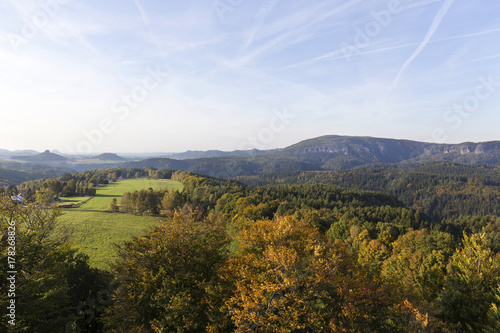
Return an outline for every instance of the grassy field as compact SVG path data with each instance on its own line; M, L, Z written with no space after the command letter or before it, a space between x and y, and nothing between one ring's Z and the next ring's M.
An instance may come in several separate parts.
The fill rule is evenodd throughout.
M79 204L88 200L89 200L89 197L64 197L62 202L58 203L63 205L68 204Z
M73 230L73 242L83 252L89 255L91 265L100 268L105 268L117 258L114 243L120 244L134 236L138 236L144 233L150 227L157 223L156 218L151 216L137 216L108 212L109 204L113 198L117 198L119 203L122 193L146 188L160 189L166 187L170 189L177 189L182 190L182 184L176 181L166 180L132 179L117 182L98 188L96 196L77 208L63 209L64 214L59 219L63 225ZM69 198L65 203L77 203L89 198Z

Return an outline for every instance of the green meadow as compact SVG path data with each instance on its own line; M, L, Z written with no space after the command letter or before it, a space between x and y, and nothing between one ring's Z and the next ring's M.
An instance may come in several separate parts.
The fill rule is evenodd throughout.
M62 224L73 232L72 239L74 244L84 253L89 254L91 266L105 268L117 258L114 243L120 244L134 236L139 236L143 234L151 227L159 223L154 216L139 216L117 213L110 213L108 209L111 201L115 197L120 202L121 195L125 192L131 192L135 190L152 188L156 190L165 188L182 190L183 186L180 182L169 180L153 180L141 178L120 181L98 188L96 196L88 200L88 197L66 198L65 203L78 203L89 200L76 208L63 209L63 214L59 219Z

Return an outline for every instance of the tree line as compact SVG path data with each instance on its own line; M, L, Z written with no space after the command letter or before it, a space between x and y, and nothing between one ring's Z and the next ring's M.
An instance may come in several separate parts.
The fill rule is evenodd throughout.
M393 167L365 167L340 171L308 171L292 172L254 176L242 176L236 178L249 185L254 186L285 184L324 184L335 185L355 189L382 192L393 196L408 206L419 210L428 216L435 222L466 215L472 216L477 215L500 215L500 168L484 165L472 166L449 163L443 163L412 168Z

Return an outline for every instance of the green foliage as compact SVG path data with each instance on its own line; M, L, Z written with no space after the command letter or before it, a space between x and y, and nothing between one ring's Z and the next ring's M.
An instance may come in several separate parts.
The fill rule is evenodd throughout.
M279 184L330 184L355 189L381 192L392 195L409 207L417 209L428 215L433 222L437 223L444 219L455 219L460 216L467 215L490 215L500 216L500 191L498 187L500 183L500 174L497 168L482 165L472 166L445 163L411 168L397 168L393 166L377 167L366 167L340 171L300 171L277 174L267 174L256 176L244 176L236 178L250 185ZM457 235L462 235L460 230Z
M118 286L114 299L114 305L110 308L107 323L111 332L158 332L162 331L175 332L201 332L211 325L220 326L223 321L222 314L218 311L221 305L219 299L221 281L218 276L218 270L225 261L228 241L223 227L212 221L198 218L199 212L176 211L173 218L155 227L144 236L135 238L127 242L119 250L120 259L114 268Z
M90 267L86 257L78 254L67 243L57 221L75 229L74 239L91 258L92 265L104 266L113 258L112 242L120 243L119 257L113 268L116 290L112 307L108 309L104 320L110 332L460 332L495 332L500 326L500 254L500 217L497 213L500 178L496 169L445 164L411 169L367 168L336 172L308 172L265 176L278 184L252 188L239 182L206 177L189 172L143 168L97 170L24 184L18 191L44 190L32 196L46 205L29 204L27 211L4 198L5 205L21 217L29 211L38 213L20 219L26 222L22 253L30 270L23 272L24 296L29 302L22 311L29 331L43 331L34 320L36 315L57 328L68 322L92 332L103 331L96 321L88 322L78 309L83 298L94 298L106 279L101 272ZM49 206L53 198L74 186L95 189L95 197L62 216ZM98 314L102 309L92 304L86 308ZM57 308L63 319L51 315ZM281 168L279 163L268 168ZM350 185L350 190L337 185ZM164 220L158 226L157 217Z
M500 305L497 295L497 291L500 284L500 256L493 253L486 245L485 236L476 234L469 237L464 234L464 244L462 249L458 249L452 257L447 268L447 275L444 282L444 287L439 299L443 318L447 321L461 325L463 331L470 332L476 332L481 331L488 319L488 315L492 307L496 307Z
M113 198L110 203L109 207L109 211L113 213L116 213L119 209L119 208L117 204L117 199L115 198Z
M15 299L16 311L16 326L9 326L4 311L2 318L2 326L4 330L8 325L11 332L64 332L68 324L75 323L79 329L86 329L90 332L97 332L99 325L94 321L82 321L77 312L78 305L90 297L95 296L95 291L106 283L106 278L98 271L89 267L87 263L88 258L77 253L67 241L68 237L60 227L57 221L60 211L56 209L44 209L40 202L33 203L24 208L20 205L13 203L9 198L2 196L0 200L0 226L7 236L8 227L15 223L15 251L7 242L5 236L0 245L0 261L7 264L7 256L15 257L15 297L8 297L11 284L7 284L7 270L0 271L0 306L5 310L11 299Z
M327 241L312 221L289 216L278 217L274 220L261 220L249 223L242 230L237 238L239 250L230 260L229 267L235 288L234 293L227 302L228 310L236 326L236 332L409 332L412 325L432 328L420 318L409 319L412 308L380 283L368 277L342 241Z
M122 206L122 202L119 201L123 192L152 188L156 191L165 188L177 189L182 190L182 183L170 180L151 180L142 178L122 180L98 187L96 195L85 203L76 208L63 209L63 214L59 219L61 225L73 230L72 240L76 243L80 249L90 257L90 262L93 267L106 268L116 257L116 252L113 243L121 244L132 237L142 235L152 226L157 225L155 216L123 214L121 209L115 214L109 213L109 204L111 199L117 199L118 206Z
M180 190L174 189L169 189L164 195L162 199L161 197L161 206L162 210L167 211L171 211L182 206L185 201L185 199L181 192L178 191Z
M455 243L451 235L437 231L424 230L411 231L399 237L392 245L392 252L390 256L383 264L383 274L385 278L399 282L403 286L403 291L407 296L420 301L432 302L437 298L443 287L444 281L446 274L446 266L455 249Z

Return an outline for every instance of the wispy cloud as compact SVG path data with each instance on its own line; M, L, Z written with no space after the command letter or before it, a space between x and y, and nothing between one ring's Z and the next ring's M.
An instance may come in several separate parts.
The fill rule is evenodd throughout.
M477 42L473 40L467 40L467 41L448 57L444 63L444 67L451 68L459 66L460 62L463 61L464 57L472 50L476 48L477 44Z
M483 57L472 60L473 62L477 62L482 61L495 59L500 58L500 54L495 54L497 55L492 55L485 57Z
M56 30L60 30L65 31L65 36L70 36L76 40L89 51L89 53L96 57L100 58L104 55L99 51L98 47L94 46L86 37L87 33L84 29L83 31L81 26L69 20L65 19L60 19ZM61 35L57 35L50 33L49 35L53 41L61 42Z
M362 0L353 0L331 9L325 10L324 3L311 8L307 11L300 12L291 17L287 17L269 25L267 31L263 33L261 38L270 38L272 39L268 42L255 48L250 52L246 54L235 62L236 66L241 66L245 65L262 55L271 52L275 52L284 48L316 38L325 34L324 30L319 27L329 18L339 14L353 7ZM255 34L251 33L252 37L251 41L255 40ZM267 11L265 17L270 13Z
M301 66L308 65L328 60L332 60L345 59L345 55L343 49L338 49L333 51L317 57L300 62L283 67L282 69L289 69ZM414 46L420 43L406 43L403 44L381 48L364 51L360 51L352 54L351 57L377 53L381 52L385 52L399 49ZM378 44L382 44L381 40Z
M247 38L244 48L248 48L251 43L252 43L255 36L255 35L260 28L263 24L265 20L269 15L280 0L264 0L264 1L260 7L256 16L255 15L256 22L249 32Z
M402 10L406 10L420 7L429 5L430 4L439 3L437 2L442 2L445 0L425 0L421 1L413 2L407 5L402 7Z
M150 20L141 3L140 4L140 0L133 0L134 3L136 7L139 11L140 13L142 18L146 25L150 25Z

